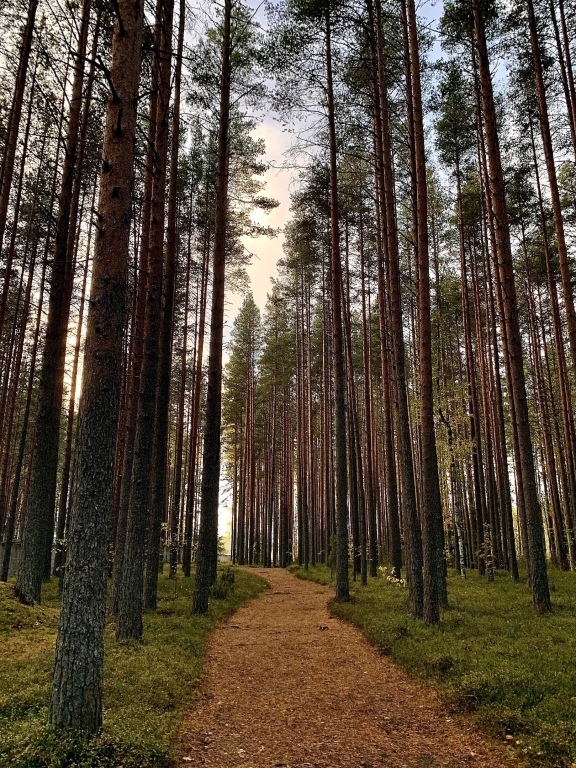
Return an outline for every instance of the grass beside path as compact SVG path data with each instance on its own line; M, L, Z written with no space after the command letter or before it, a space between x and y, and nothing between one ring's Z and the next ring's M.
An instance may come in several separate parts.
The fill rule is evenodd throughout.
M472 571L464 581L452 571L449 578L450 609L444 611L439 627L429 627L409 616L406 588L381 578L370 580L367 588L351 583L352 599L349 603L330 602L332 613L353 623L385 654L414 676L434 682L454 710L473 712L478 724L484 731L513 745L528 765L540 768L576 768L576 573L564 573L550 569L553 614L538 617L532 609L530 592L525 582L516 584L506 575L498 575L492 585ZM325 584L330 584L330 569L321 566L308 569L292 567L297 576Z
M178 737L185 713L197 698L207 637L215 626L264 588L266 582L255 574L236 570L234 586L223 599L212 599L209 613L204 617L191 616L193 579L170 580L165 576L160 577L158 610L144 615L144 644L116 644L112 625L107 626L104 692L104 729L100 736L88 743L54 734L46 725L58 614L57 586L55 581L44 586L42 606L24 607L14 597L10 585L0 584L0 768L163 768L171 763L178 747Z

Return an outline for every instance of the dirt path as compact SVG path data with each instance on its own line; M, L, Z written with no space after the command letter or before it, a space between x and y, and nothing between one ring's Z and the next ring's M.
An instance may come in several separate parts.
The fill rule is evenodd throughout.
M241 609L213 635L209 649L202 701L185 728L182 765L220 768L500 768L517 765L507 748L490 744L473 730L451 719L431 690L414 682L386 658L381 656L353 627L329 616L326 605L333 590L297 579L284 570L258 570L272 588Z

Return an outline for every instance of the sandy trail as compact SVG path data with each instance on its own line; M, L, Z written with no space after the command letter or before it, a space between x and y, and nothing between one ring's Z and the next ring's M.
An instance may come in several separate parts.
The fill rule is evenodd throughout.
M326 607L333 590L298 579L282 569L258 571L272 587L240 610L214 634L209 647L202 700L185 727L181 766L208 766L218 768L500 768L519 765L504 746L490 743L462 720L454 721L430 688L414 682L388 659L380 655L351 625L330 617Z

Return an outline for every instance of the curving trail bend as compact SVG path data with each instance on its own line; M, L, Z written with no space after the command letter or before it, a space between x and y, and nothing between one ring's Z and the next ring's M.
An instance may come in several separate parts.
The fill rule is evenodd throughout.
M354 627L330 616L326 607L333 590L296 578L282 569L259 569L271 588L242 608L211 637L201 702L186 724L183 736L181 765L220 768L510 768L521 765L506 747L489 742L462 718L453 719L431 689L413 681L391 661L379 654Z

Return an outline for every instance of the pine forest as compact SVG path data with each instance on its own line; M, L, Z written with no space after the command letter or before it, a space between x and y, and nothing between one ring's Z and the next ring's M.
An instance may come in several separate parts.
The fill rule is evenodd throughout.
M217 768L465 768L576 768L576 147L576 2L566 0L186 0L0 0L0 768L160 768L201 764Z

